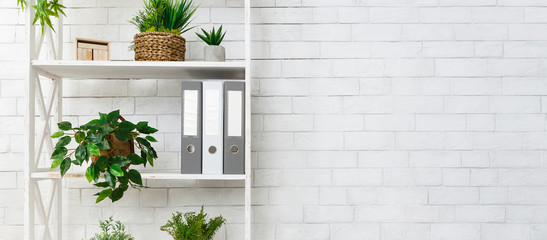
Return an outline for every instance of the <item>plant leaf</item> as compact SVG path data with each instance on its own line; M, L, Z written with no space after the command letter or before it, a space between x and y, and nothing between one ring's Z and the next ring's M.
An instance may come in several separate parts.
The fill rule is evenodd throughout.
M92 164L87 168L86 173L86 177L88 181L89 182L93 181L95 179L95 175L94 168L95 168L94 164Z
M115 165L111 165L109 170L112 175L116 177L120 177L125 175L124 174L122 170L119 166Z
M224 32L224 33L220 38L218 41L218 44L216 45L220 45L223 40L225 36L226 32Z
M124 167L126 165L131 163L131 159L130 161L128 158L121 156L112 156L111 159L113 164L119 167Z
M100 150L110 150L110 145L107 139L106 138L102 138L102 139L101 143L97 144L97 146L98 146Z
M147 163L147 156L146 151L141 151L141 156L140 156L143 160L143 166L146 167Z
M139 165L143 163L144 161L141 157L136 154L132 153L127 156L128 161L129 160L130 160L132 165Z
M147 136L144 138L151 142L159 142L153 137L151 136Z
M71 163L71 159L69 158L65 158L61 164L60 167L61 172L61 176L64 176L69 169L70 169Z
M125 188L126 189L128 187L129 179L127 175L127 172L124 171L124 176L118 177L118 182L120 182L120 186L121 188Z
M115 111L110 112L107 117L107 123L112 126L116 124L117 124L120 115L120 111L119 110L115 110Z
M206 43L209 45L210 45L209 40L210 39L208 39L204 36L198 33L195 34Z
M116 129L114 132L116 138L121 141L128 141L132 139L132 136L127 132L123 132L118 130L120 129Z
M150 148L151 146L150 142L147 140L143 138L139 137L136 138L136 139L138 143L146 147L146 148Z
M75 154L76 159L79 160L81 161L79 162L88 161L89 157L89 153L87 147L83 145L79 145L76 149Z
M72 129L72 124L70 122L65 121L57 123L59 129L62 130L66 131Z
M94 165L93 163L94 169L94 179L92 179L96 182L98 181L101 173L96 163Z
M100 202L111 195L113 191L110 189L106 189L100 192L98 197L96 201L96 203L99 203Z
M57 148L62 147L63 147L69 144L71 140L71 137L69 136L65 136L61 138L60 138L55 147Z
M105 177L105 181L107 182L109 186L114 188L116 184L116 180L114 176L108 171L105 171L104 173Z
M51 138L56 138L60 137L64 135L64 131L57 131L59 132L55 132L55 133L51 135Z
M124 190L121 188L119 187L117 188L113 191L111 196L110 197L113 203L114 202L115 202L122 198L124 194Z
M104 188L109 187L109 184L106 182L99 182L94 184L93 185L95 186ZM96 195L98 195L97 193Z
M114 128L111 127L107 125L101 125L100 128L102 133L105 135L112 132L113 130L114 132Z
M148 126L148 122L139 122L137 125L137 131L144 134L152 134L158 131L157 129L153 128Z
M92 143L88 144L87 148L90 155L100 155L100 150L98 146Z
M143 128L148 126L148 122L144 121L140 121L142 122L138 122L136 126L137 130L140 132Z
M104 170L108 167L108 163L109 159L107 156L100 156L95 163L95 164L98 168L99 172Z
M85 140L85 133L83 131L79 131L75 133L75 139L78 144L79 144L83 141Z
M128 133L135 129L137 127L134 124L128 121L122 121L118 126L118 130L124 133Z
M27 5L26 0L17 0L17 6L20 6L23 11L25 9Z
M134 169L130 169L132 170L129 170L128 175L129 179L134 183L140 185L142 185L142 178L140 172Z
M51 156L51 159L55 159L64 157L67 153L68 152L67 148L63 147L57 147L59 148L55 148Z
M52 170L56 168L62 163L64 159L61 157L62 158L58 158L53 161L50 169Z
M99 144L101 143L104 136L103 134L99 133L98 133L91 132L87 134L87 138L90 144L91 143L95 144Z
M100 113L99 111L99 120L101 125L107 124L107 114L103 113Z
M153 162L153 158L150 153L145 151L146 155L147 155L147 159L149 163L152 167L154 166Z

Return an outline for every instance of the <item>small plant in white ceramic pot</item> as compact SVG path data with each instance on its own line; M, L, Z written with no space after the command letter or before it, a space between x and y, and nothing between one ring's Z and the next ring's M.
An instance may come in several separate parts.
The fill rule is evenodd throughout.
M203 29L201 29L204 35L197 33L195 34L200 38L205 42L209 45L204 47L204 61L214 61L221 62L225 61L225 48L220 45L225 36L226 32L222 33L222 24L216 32L214 26L211 32L208 32Z

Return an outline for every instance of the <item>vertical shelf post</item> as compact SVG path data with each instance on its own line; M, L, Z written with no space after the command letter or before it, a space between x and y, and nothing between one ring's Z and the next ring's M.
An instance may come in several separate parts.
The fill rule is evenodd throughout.
M25 132L26 142L26 148L24 160L24 184L25 190L24 213L25 217L24 224L24 240L35 240L35 223L34 218L35 214L34 209L35 205L34 200L34 196L36 184L31 178L30 173L35 170L34 160L35 156L35 82L37 76L31 65L31 61L34 59L36 39L36 31L32 22L35 11L33 7L28 7L25 12L25 21L26 43L27 43L26 50L25 66L27 71L25 78L26 92L25 90L26 100ZM27 6L31 6L35 4L35 0L29 0Z
M49 36L48 43L51 55L56 60L62 59L63 49L63 16L59 17L56 22L57 31L54 36L50 27L45 27L38 41L36 27L33 23L34 14L36 10L32 7L36 4L36 0L28 0L26 9L22 12L25 14L26 50L25 66L27 71L25 78L26 89L25 94L25 131L26 145L24 161L24 198L24 240L33 240L37 238L62 240L62 179L52 179L47 181L50 189L49 202L44 204L42 193L47 191L41 191L39 182L45 179L33 179L30 173L44 169L39 168L40 162L39 158L49 156L51 141L48 136L52 131L51 125L56 125L49 120L53 117L54 121L62 121L62 78L51 79L50 86L50 95L43 94L38 73L31 63L40 58L41 47L44 43L44 36ZM38 139L39 147L37 147L36 128L36 107L40 107L40 114L41 118L40 127L46 128L39 131L42 138ZM37 235L36 212L41 216L40 222L43 235ZM54 216L53 220L54 230L50 228L50 216ZM45 144L48 150L44 156L42 150ZM50 111L53 106L53 112Z
M245 141L246 148L245 157L245 240L251 240L251 190L252 186L251 177L252 173L251 162L251 88L251 38L251 0L245 0L245 26L245 85L246 83L245 90Z
M56 187L56 191L51 194L56 194L57 199L55 207L55 211L57 216L55 227L56 227L57 236L58 240L62 240L63 236L62 231L63 224L62 215L62 197L63 189L62 178L57 179L53 179L52 185ZM63 21L63 15L60 13L57 23L56 39L57 43L57 60L63 60L63 32L64 28ZM63 119L63 111L62 107L63 99L63 80L64 79L60 78L56 80L57 82L57 102L55 111L56 113L56 122L61 122ZM63 0L59 0L59 4L63 4Z

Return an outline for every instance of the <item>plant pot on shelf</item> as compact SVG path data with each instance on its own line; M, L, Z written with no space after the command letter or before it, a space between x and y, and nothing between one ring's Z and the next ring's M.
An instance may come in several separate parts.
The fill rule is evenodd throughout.
M91 159L94 163L98 160L100 156L104 156L108 157L117 156L121 156L126 157L130 154L135 153L134 146L134 140L125 141L121 141L115 137L114 133L110 133L106 135L105 136L105 140L106 138L110 145L110 150L101 150L100 153L101 155L99 156L95 155L91 155ZM128 164L123 167L122 168L126 170L129 168L130 164Z
M185 46L185 39L179 35L162 32L144 32L140 33L137 33L134 38L135 61L184 61L186 49Z
M91 155L91 159L94 164L101 156L111 157L114 156L121 156L126 157L130 154L135 153L134 146L134 140L132 139L128 141L122 141L115 137L115 133L110 133L104 136L104 137L108 142L110 146L110 150L100 150L100 156L96 155ZM128 164L121 168L126 170L129 168L130 164ZM124 117L120 116L118 117L122 122L126 121Z
M225 57L225 49L223 46L213 45L209 45L204 47L204 59L205 61L216 62L224 62L226 58Z

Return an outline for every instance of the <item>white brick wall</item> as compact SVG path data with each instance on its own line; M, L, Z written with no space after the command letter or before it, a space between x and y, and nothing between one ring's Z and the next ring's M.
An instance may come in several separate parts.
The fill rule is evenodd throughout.
M547 2L538 0L253 0L253 103L253 239L276 240L542 240L547 239L547 173L545 169L547 94L545 58L547 54ZM170 239L158 229L173 212L196 210L202 203L211 214L223 214L229 224L222 228L216 239L241 239L243 226L242 183L215 181L148 181L149 189L128 192L126 198L118 203L93 204L91 193L96 192L82 179L66 180L64 200L65 239L79 239L92 236L98 229L98 220L112 215L126 222L138 239ZM0 5L0 199L0 239L23 239L23 206L23 158L24 68L24 15L17 8L14 0L1 0ZM149 121L160 129L158 169L178 168L180 146L180 82L153 80L66 81L64 113L72 121L84 122L97 112L121 108L127 119ZM143 3L132 0L64 0L68 7L65 31L65 59L73 59L72 39L78 36L112 41L112 60L129 60L134 55L126 50L135 30L127 21ZM228 31L225 43L229 59L243 58L243 0L200 0L201 7L195 22L203 28L223 24ZM193 33L187 33L188 59L203 59L202 44Z

